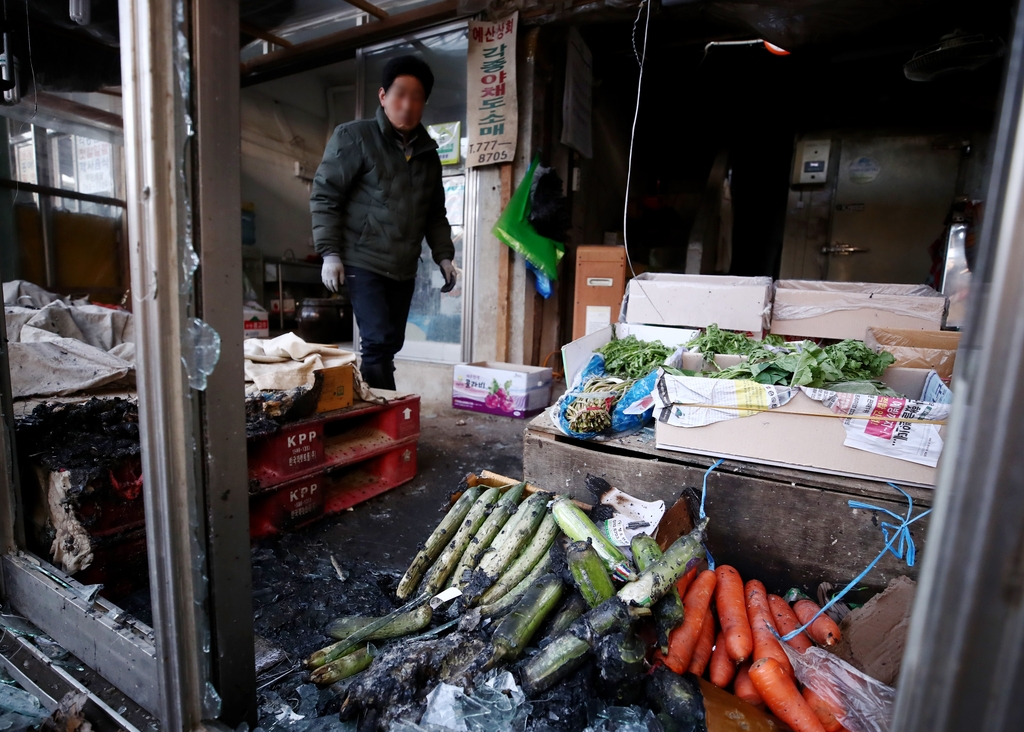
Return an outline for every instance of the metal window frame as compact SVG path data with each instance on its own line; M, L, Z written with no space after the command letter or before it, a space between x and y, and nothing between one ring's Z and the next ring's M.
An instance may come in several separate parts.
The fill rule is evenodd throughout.
M3 388L4 427L0 458L0 535L4 599L147 710L156 714L164 730L195 730L218 718L232 726L256 720L244 404L242 368L239 125L223 124L225 114L238 116L238 0L120 0L119 8L125 123L125 194L132 241L129 247L136 333L140 436L154 628L138 622L44 561L16 549L25 542L19 512L6 337L0 350L0 384ZM200 315L221 334L222 353L204 394L190 390L181 357L191 311ZM202 267L194 279L182 268L188 225L193 224ZM195 92L183 96L178 81L193 76L185 52L191 35ZM190 142L192 111L198 124L199 138ZM195 217L190 219L187 196L194 190Z
M977 270L974 279L966 327L956 367L954 408L929 530L929 551L925 553L904 657L892 728L895 732L973 730L1019 730L1024 710L1024 536L1024 419L1024 314L1024 105L1024 2L1019 2L1006 72Z

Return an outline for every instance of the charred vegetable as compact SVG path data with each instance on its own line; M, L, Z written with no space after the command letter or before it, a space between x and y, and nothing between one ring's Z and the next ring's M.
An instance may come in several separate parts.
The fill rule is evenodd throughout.
M485 618L499 616L510 610L534 583L550 571L552 565L550 557L546 555L537 563L528 575L509 591L492 603L480 605L481 616Z
M371 641L395 638L414 633L426 627L430 622L432 615L429 605L424 605L416 609L400 615L388 624L378 630L367 635L365 639ZM348 638L353 634L362 630L379 618L359 616L340 617L329 624L326 631L327 635L340 641Z
M492 582L497 580L502 573L529 542L538 528L545 515L550 495L538 492L532 495L521 504L518 511L505 525L495 538L490 551L486 552L480 560L479 568Z
M500 622L494 631L491 640L495 648L495 656L493 664L515 660L529 644L539 628L561 599L563 591L562 579L553 574L547 574L533 584L511 610Z
M446 581L454 570L473 537L485 521L489 512L500 496L499 488L490 488L482 493L473 505L456 533L427 573L419 590L421 594L433 595L443 588Z
M472 487L464 491L424 544L423 548L416 556L399 583L396 593L399 599L404 600L411 596L418 585L423 575L430 567L449 541L480 495L482 488Z
M566 560L570 571L582 596L590 607L595 607L611 597L616 593L614 587L603 562L589 542L578 541L570 545L566 552Z
M670 590L652 607L656 619L660 646L663 654L668 654L668 634L683 622L683 603L677 588L673 585ZM631 542L631 549L638 568L642 571L647 569L662 558L663 554L656 541L650 536L643 534L637 534Z
M634 618L643 612L643 607L654 603L664 596L686 570L704 556L703 541L706 518L692 532L673 543L658 562L652 565L635 581L622 588L616 596L588 612L537 654L526 662L521 673L524 688L529 696L544 690L563 679L583 662L587 653L596 643L600 637L614 631L628 631Z
M551 511L561 530L573 541L589 541L603 561L609 572L620 580L635 580L636 575L622 551L600 532L587 515L567 496L563 494L554 499Z
M373 660L369 648L365 646L316 669L310 674L310 681L318 685L325 686L335 683L354 675L370 666Z
M477 566L481 558L491 545L495 537L510 518L515 513L526 484L521 483L507 489L476 534L471 540L452 576L451 584L461 587L465 586L467 580L466 575Z

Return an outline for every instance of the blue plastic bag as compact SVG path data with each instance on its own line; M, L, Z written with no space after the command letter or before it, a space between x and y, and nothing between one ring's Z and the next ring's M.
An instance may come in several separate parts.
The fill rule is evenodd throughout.
M657 383L658 369L654 370L645 377L636 381L620 398L611 412L611 427L601 432L578 433L570 429L566 413L567 408L578 398L592 398L599 397L599 393L584 393L583 388L590 379L606 376L604 357L596 352L574 381L570 390L560 398L555 411L560 428L568 435L579 439L610 438L622 437L640 431L653 417L653 406L639 414L627 414L626 409L631 405L649 395L654 389Z

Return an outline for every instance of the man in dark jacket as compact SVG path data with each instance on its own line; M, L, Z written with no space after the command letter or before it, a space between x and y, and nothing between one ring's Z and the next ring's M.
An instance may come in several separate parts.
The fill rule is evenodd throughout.
M322 278L327 289L336 292L344 278L360 333L363 378L371 387L394 390L394 356L402 347L424 237L445 278L444 293L455 285L454 248L446 212L438 147L420 122L435 79L428 65L416 56L394 58L385 65L375 118L340 125L330 139L312 185L311 208L314 245L323 259Z

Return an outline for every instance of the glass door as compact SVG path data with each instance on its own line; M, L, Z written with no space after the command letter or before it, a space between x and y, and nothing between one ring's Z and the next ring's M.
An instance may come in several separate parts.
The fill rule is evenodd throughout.
M435 77L435 85L425 108L423 123L440 147L446 196L446 207L456 253L454 263L462 272L457 285L450 293L441 293L443 278L424 240L422 245L415 290L406 329L406 343L398 357L449 363L463 361L464 341L464 303L470 301L465 283L471 280L471 257L467 255L466 240L472 241L472 219L466 206L468 182L475 179L465 167L464 154L466 143L466 68L468 45L467 23L456 23L360 50L357 59L357 117L364 119L373 117L379 105L378 91L384 66L390 59L404 55L418 55L430 65Z

